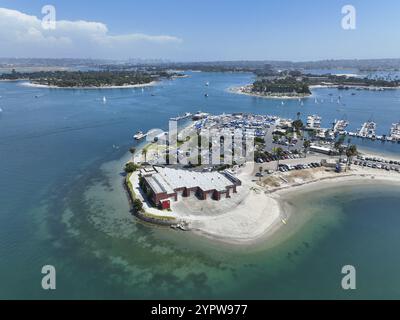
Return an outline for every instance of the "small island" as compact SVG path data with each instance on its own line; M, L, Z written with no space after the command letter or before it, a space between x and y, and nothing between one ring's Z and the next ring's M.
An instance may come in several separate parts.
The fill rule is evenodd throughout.
M28 85L39 87L58 88L78 88L82 89L99 88L119 88L134 87L150 85L162 79L171 79L181 76L180 74L164 71L159 72L143 71L56 71L43 71L23 73L13 69L11 73L0 75L0 80L7 81L13 81L24 80L29 81Z
M297 99L311 96L311 89L321 87L332 87L341 90L355 89L360 90L366 90L381 91L389 89L396 89L400 88L400 80L387 80L378 78L374 79L366 77L359 77L344 75L337 75L327 74L323 75L303 74L299 71L284 71L282 72L257 72L257 79L251 84L236 88L230 89L236 93L268 98L290 99L294 98Z

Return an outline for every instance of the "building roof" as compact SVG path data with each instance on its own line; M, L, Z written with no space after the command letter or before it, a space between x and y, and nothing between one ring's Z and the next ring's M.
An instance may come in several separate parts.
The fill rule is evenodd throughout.
M145 176L144 178L147 182L151 188L156 194L163 193L171 194L175 192L168 183L166 183L162 177L157 173L150 176Z
M147 180L154 192L159 193L165 192L169 194L174 192L174 190L182 188L194 188L198 187L204 191L216 190L219 191L225 191L227 187L232 186L232 182L222 174L218 172L199 172L160 167L155 167L157 172L150 177L144 177Z

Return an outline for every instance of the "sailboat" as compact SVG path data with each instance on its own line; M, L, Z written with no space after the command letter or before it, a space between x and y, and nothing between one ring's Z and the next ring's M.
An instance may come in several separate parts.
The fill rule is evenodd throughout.
M106 103L107 101L106 97L104 95L103 97L103 103Z
M209 82L205 82L207 83L204 85L209 86Z

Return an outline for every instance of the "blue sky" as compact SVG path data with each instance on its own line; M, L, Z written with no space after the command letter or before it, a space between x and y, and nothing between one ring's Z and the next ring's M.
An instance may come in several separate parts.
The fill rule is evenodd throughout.
M11 9L23 14L41 19L41 9L43 5L52 4L56 7L57 20L96 22L101 23L101 34L93 30L91 24L83 25L67 23L54 32L41 32L38 23L32 20L29 25L18 15L7 15L7 20L0 13L0 18L7 30L0 33L2 48L0 56L19 56L117 58L160 58L184 61L217 60L237 60L241 59L256 60L289 60L298 61L324 59L355 58L400 58L400 1L396 0L377 1L373 0L342 1L338 0L250 0L246 1L224 0L154 0L141 1L129 0L97 1L57 0L40 1L30 0L0 0L0 8ZM357 24L355 30L343 30L341 26L341 7L351 3L356 9Z

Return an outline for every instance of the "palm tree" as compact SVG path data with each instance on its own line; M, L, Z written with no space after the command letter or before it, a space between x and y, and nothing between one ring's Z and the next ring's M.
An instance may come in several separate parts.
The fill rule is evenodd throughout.
M142 151L142 155L144 156L145 161L144 161L146 164L147 160L147 150L145 147Z
M288 144L289 142L288 149L289 151L293 140L293 138L290 134L288 137L287 135Z
M347 166L349 169L352 161L352 158L358 154L357 147L356 145L349 145L346 151L347 161Z
M303 145L305 153L305 158L307 154L307 152L309 149L311 145L311 142L309 140L305 140L303 143Z
M337 150L340 156L340 161L344 150L342 143L343 144L345 138L344 136L340 136L338 140L334 144L334 149Z
M283 153L283 149L279 147L275 147L277 148L273 148L273 152L277 157L278 158L277 161L277 171L279 167L280 156L281 157Z

